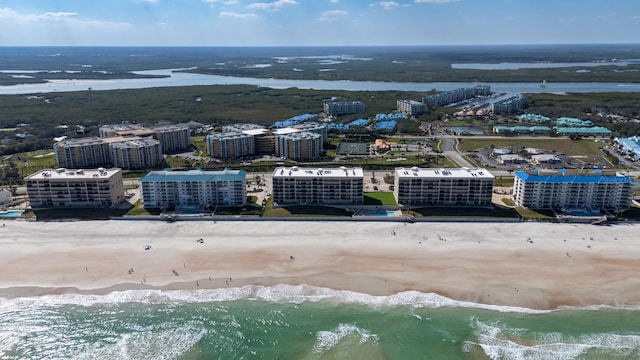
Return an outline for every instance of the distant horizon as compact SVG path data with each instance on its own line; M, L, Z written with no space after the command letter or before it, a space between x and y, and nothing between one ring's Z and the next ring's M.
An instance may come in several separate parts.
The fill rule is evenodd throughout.
M435 44L413 45L0 45L0 48L88 48L92 47L103 48L408 48L431 47L437 48L456 47L529 47L552 46L632 46L640 46L640 42L622 42L620 43L524 43L502 44Z

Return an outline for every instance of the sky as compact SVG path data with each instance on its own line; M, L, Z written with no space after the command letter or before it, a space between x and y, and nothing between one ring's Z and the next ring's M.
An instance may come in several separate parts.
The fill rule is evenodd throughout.
M406 0L384 1L352 0L0 0L0 46L275 46L466 45L518 44L621 43L640 43L640 0Z

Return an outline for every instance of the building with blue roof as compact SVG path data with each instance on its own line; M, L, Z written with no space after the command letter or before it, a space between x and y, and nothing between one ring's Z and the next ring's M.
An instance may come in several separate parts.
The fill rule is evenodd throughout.
M556 127L555 130L559 135L572 136L570 135L587 136L608 136L612 134L612 131L604 127L593 126L595 127Z
M357 127L363 127L368 126L371 122L371 120L367 119L357 119L347 124L348 127L356 126Z
M393 131L398 123L394 120L389 120L387 121L383 121L377 122L375 126L375 130L384 131Z
M583 128L586 127L590 127L594 124L591 121L587 120L583 120L578 118L564 117L559 117L554 121L554 125L557 127L579 127Z
M513 126L497 125L493 127L493 133L498 134L546 134L551 133L552 129L546 126L523 126L521 125L517 126Z
M635 136L627 138L615 138L614 141L617 150L622 154L628 159L635 161L640 160L640 136Z
M550 118L542 115L527 113L529 114L524 114L517 116L517 119L521 121L530 122L546 122L550 120Z
M215 205L224 206L240 206L246 203L246 172L242 170L205 171L201 170L177 171L168 170L150 172L140 180L141 195L144 207L153 208L172 206L194 206L203 207Z
M513 202L518 206L533 209L584 209L589 212L606 210L607 211L616 211L629 209L632 199L632 193L633 179L614 173L605 173L598 169L591 173L568 172L565 168L557 172L541 174L537 171L515 171L514 177Z

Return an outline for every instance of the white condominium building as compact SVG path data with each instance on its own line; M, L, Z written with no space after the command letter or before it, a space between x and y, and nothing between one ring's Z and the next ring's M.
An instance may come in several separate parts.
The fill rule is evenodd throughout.
M606 174L598 171L594 173L570 173L566 171L550 174L542 174L535 172L515 171L514 178L513 202L518 206L534 209L572 209L605 210L613 211L629 209L632 199L633 180L629 177L613 173Z
M142 199L144 207L189 206L197 206L201 207L218 205L223 206L240 206L246 203L246 172L242 170L230 170L226 169L222 171L204 171L200 170L180 171L167 170L150 172L140 180Z
M147 128L138 124L118 124L114 125L104 125L99 128L100 137L105 138L119 137L123 138L132 137L147 137L151 136L160 142L163 153L188 150L190 147L191 133L189 127L183 124L154 126Z
M468 169L464 168L448 169L442 169L413 167L411 168L396 168L394 176L394 194L399 204L417 206L470 206L483 207L491 205L494 177L487 169Z
M354 205L361 205L363 201L363 184L364 176L362 168L349 168L345 167L335 168L301 168L295 167L277 167L273 174L273 191L274 203L278 205L297 204Z
M284 157L289 159L298 160L307 160L319 158L321 156L323 149L323 142L322 135L316 133L302 132L290 132L292 133L276 134L275 151L276 156Z
M217 133L207 135L206 139L208 155L211 157L221 159L231 159L254 155L255 153L255 144L253 135L236 132L226 132L224 133Z
M48 169L39 171L25 178L30 206L34 208L69 207L112 207L124 200L124 191L122 173L120 169L108 169L100 168L96 169L74 170L61 168L56 170Z
M325 114L330 115L340 115L361 113L365 112L365 104L360 101L344 101L340 102L325 102L323 107Z

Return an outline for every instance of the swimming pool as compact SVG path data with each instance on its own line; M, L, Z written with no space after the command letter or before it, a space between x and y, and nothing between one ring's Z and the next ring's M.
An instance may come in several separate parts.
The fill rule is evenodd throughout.
M377 211L379 212L375 212L366 214L368 216L376 216L391 217L395 217L396 215L395 211Z
M22 215L22 211L20 210L11 210L9 211L0 211L0 217L18 217Z

